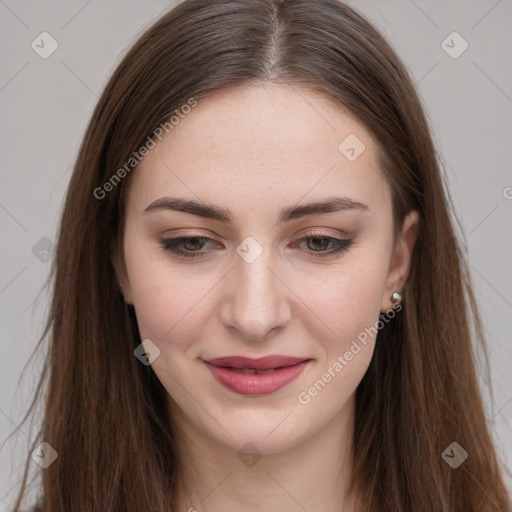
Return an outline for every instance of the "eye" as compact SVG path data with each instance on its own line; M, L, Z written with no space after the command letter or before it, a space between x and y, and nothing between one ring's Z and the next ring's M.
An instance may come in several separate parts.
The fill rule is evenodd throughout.
M192 236L188 237L182 237L168 238L161 241L163 248L184 259L192 259L204 256L205 251L200 250L206 241L210 241L214 242L214 240L210 238L201 236ZM179 247L182 245L190 247L184 250Z
M206 257L207 250L203 249L205 245L209 242L217 243L214 239L202 236L184 236L180 237L162 239L161 244L164 250L168 251L183 259L192 259ZM315 258L325 258L348 250L354 241L350 239L341 239L326 235L322 233L313 232L298 240L297 245L306 241L312 241L312 244L307 244L309 255ZM331 243L331 249L326 251L326 247Z
M355 240L348 239L341 239L323 234L319 232L313 232L302 238L298 241L300 243L306 241L313 241L313 244L305 244L308 246L313 248L310 252L312 257L317 258L325 258L348 250ZM328 251L325 250L327 244L332 244L332 249Z

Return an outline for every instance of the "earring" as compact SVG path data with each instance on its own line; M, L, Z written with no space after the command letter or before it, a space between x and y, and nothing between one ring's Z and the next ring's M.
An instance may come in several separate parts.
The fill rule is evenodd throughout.
M402 296L400 293L396 292L395 291L392 295L391 299L395 306L401 304L402 300Z

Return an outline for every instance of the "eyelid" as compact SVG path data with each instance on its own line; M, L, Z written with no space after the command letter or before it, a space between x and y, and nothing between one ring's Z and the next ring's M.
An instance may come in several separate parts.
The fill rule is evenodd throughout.
M347 239L351 238L353 236L348 231L344 231L337 229L333 228L321 227L320 228L316 227L317 228L310 228L303 233L299 233L297 236L300 238L305 237L329 237Z
M325 227L309 228L304 232L300 232L289 238L293 240L301 239L305 237L329 237L347 239L354 237L347 231L343 231L338 229ZM167 235L164 233L161 237L162 239L177 238L208 238L218 243L222 243L220 238L210 232L202 233L199 231L187 231L185 227L181 230L174 230ZM329 231L322 231L327 230Z

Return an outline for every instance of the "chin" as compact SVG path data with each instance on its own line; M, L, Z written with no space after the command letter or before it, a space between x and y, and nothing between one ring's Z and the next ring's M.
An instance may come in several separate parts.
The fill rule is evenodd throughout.
M212 437L233 451L256 454L272 454L281 453L293 448L307 440L308 435L305 429L305 424L301 422L301 428L293 421L287 424L292 415L288 416L290 408L279 414L280 419L276 421L269 419L263 419L260 414L255 413L253 417L249 414L244 420L228 421L228 428L229 434L222 429L215 428L215 432L211 432Z

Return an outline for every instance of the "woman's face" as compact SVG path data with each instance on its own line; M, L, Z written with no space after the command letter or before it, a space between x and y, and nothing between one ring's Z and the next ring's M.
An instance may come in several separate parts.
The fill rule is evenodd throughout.
M133 172L127 198L124 237L124 263L118 267L125 300L135 307L141 338L151 353L155 345L160 351L151 366L168 393L172 420L185 432L197 432L237 451L249 441L262 453L276 453L308 440L327 426L335 418L350 417L354 393L372 358L378 314L392 308L391 293L403 290L414 240L411 216L393 247L391 190L379 170L376 144L361 124L328 100L306 89L272 86L225 91L202 100L164 137ZM205 361L234 356L256 359L271 355L288 356L305 362L295 366L289 361L269 361L262 366L274 372L250 373L251 362L225 361L212 365ZM186 211L171 210L171 200L199 203ZM329 201L335 206L315 211L305 206ZM216 216L204 214L207 205L215 210ZM219 369L222 364L246 369ZM187 240L165 241L180 237L191 237Z

